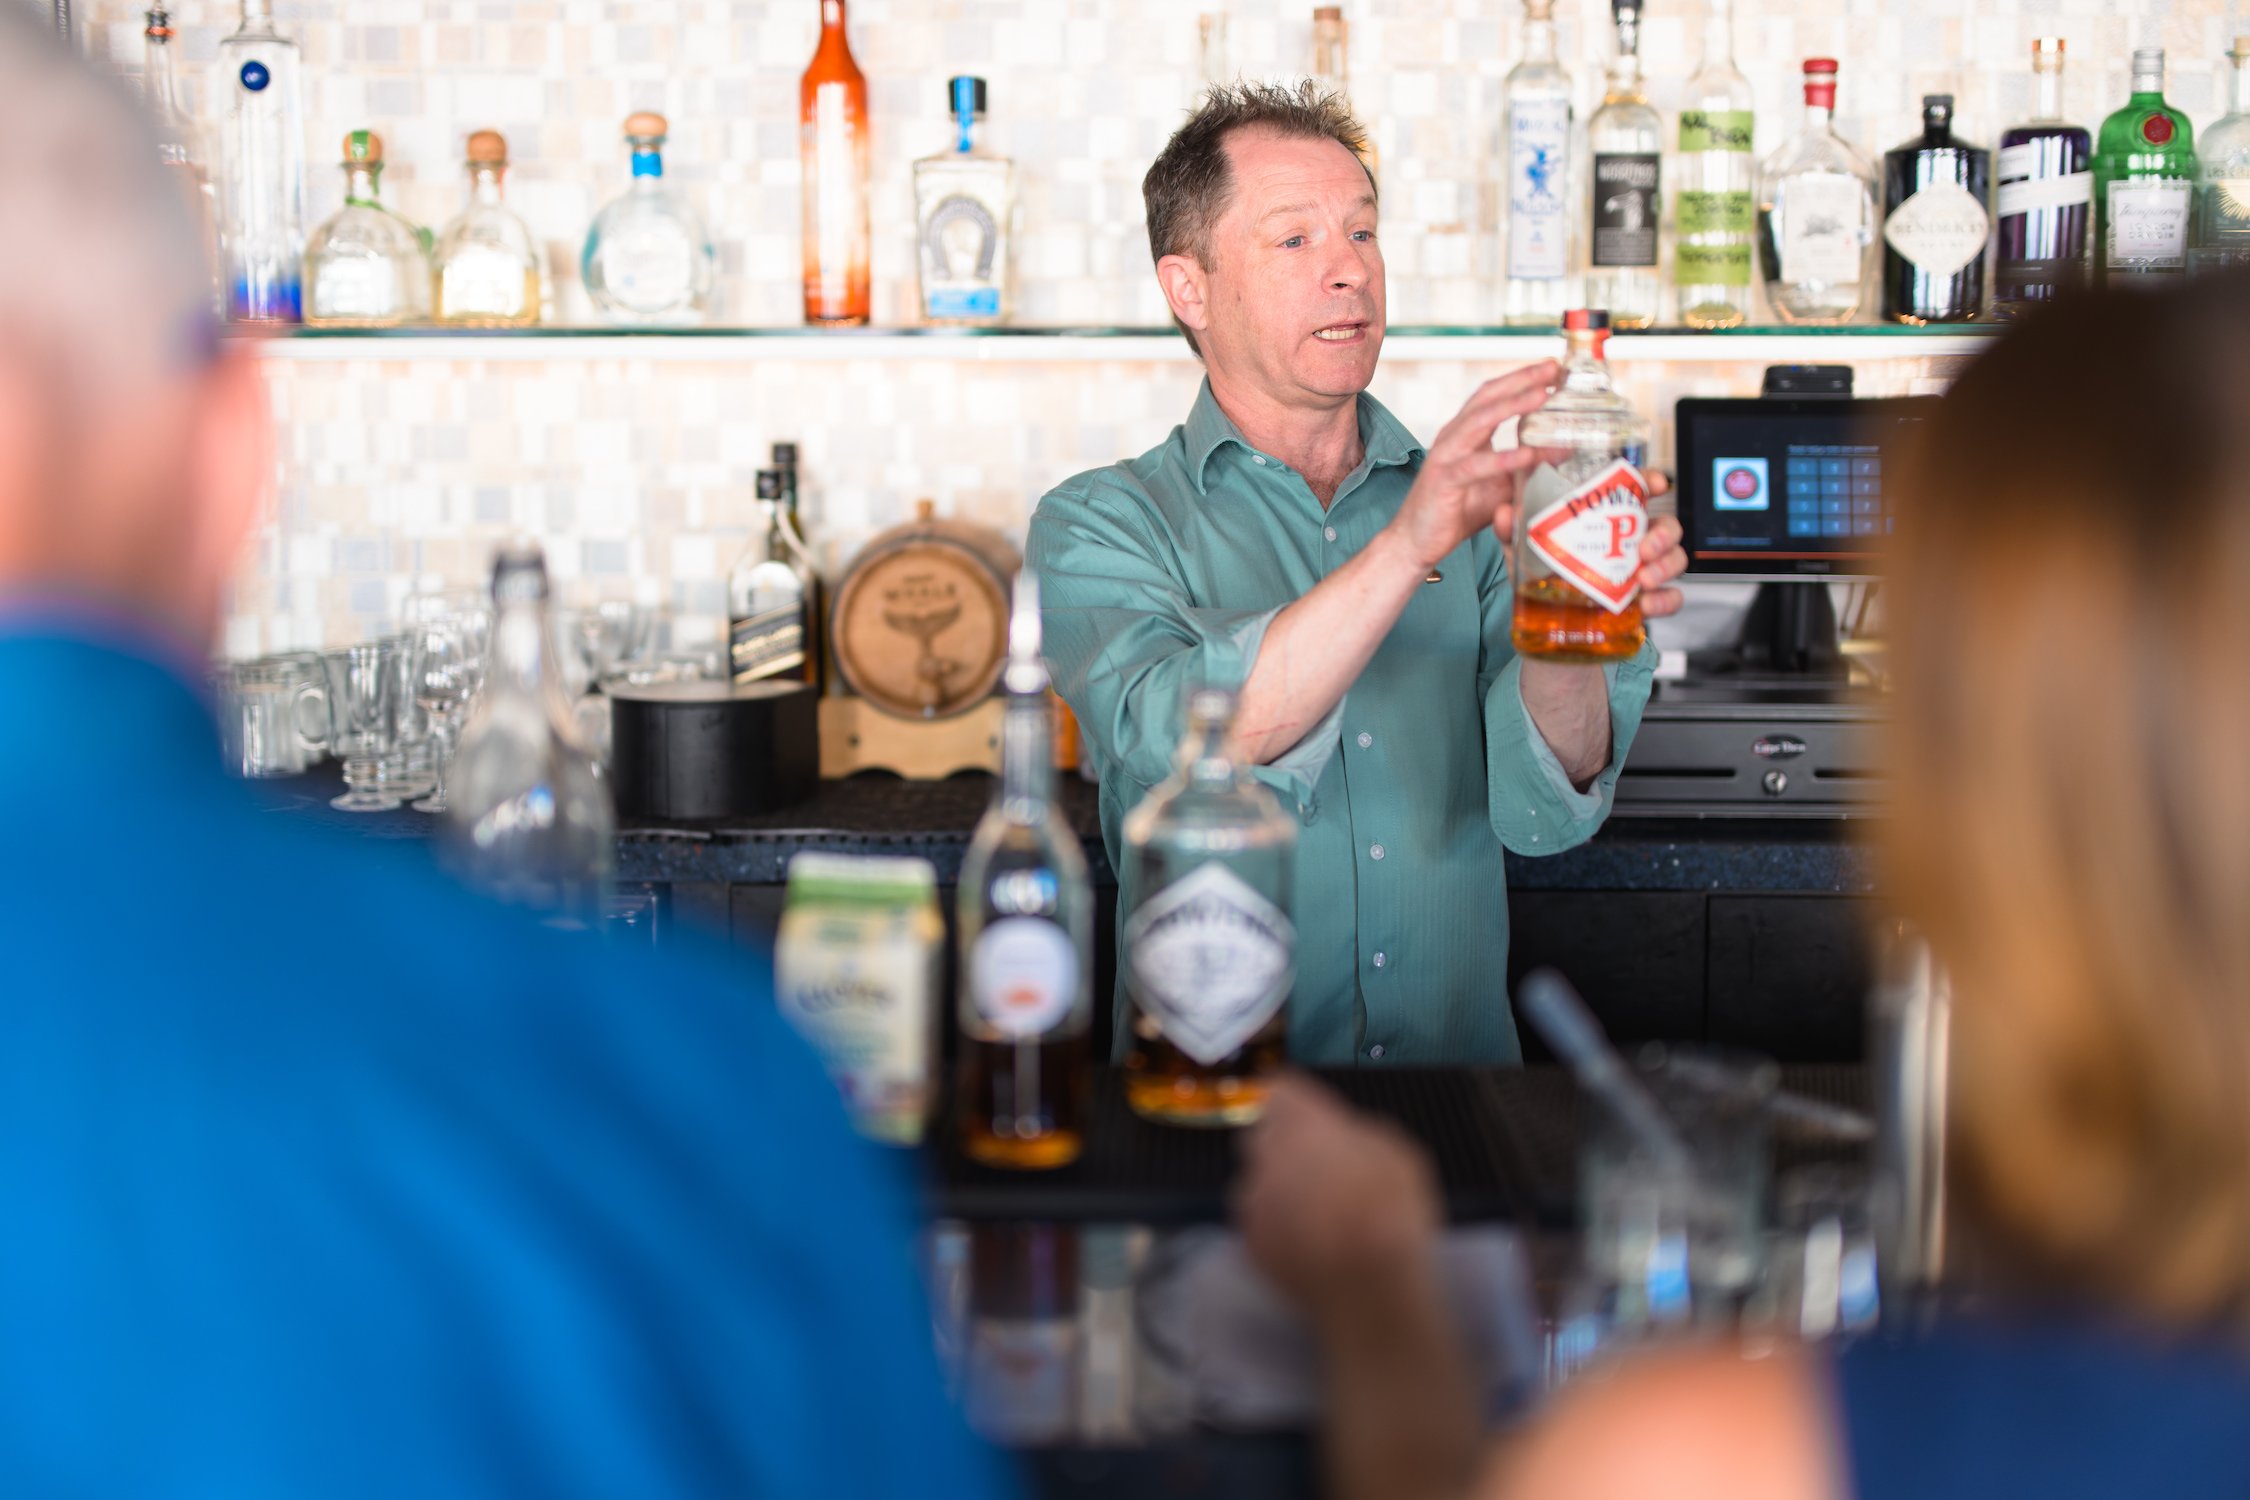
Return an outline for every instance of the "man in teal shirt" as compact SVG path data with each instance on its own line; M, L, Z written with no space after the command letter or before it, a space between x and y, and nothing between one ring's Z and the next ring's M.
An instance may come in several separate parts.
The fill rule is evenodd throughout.
M1049 658L1101 771L1104 839L1120 867L1122 818L1169 770L1188 691L1205 682L1237 688L1240 749L1301 822L1295 878L1296 977L1289 1022L1292 1055L1319 1065L1507 1062L1521 1055L1504 985L1507 933L1503 849L1546 855L1584 841L1602 821L1650 687L1654 648L1610 668L1522 660L1512 652L1505 552L1517 481L1534 456L1492 446L1498 426L1541 405L1559 370L1549 361L1485 384L1428 446L1367 395L1384 329L1385 290L1373 184L1359 157L1363 134L1338 100L1251 85L1217 91L1174 137L1143 183L1157 273L1176 321L1204 360L1208 379L1185 423L1142 458L1071 478L1042 499L1029 530L1028 561L1041 577ZM1644 615L1678 609L1679 526L1667 517L1653 524L1641 547Z

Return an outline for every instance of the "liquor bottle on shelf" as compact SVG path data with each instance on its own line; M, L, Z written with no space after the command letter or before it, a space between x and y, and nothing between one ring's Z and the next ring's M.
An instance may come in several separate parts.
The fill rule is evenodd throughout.
M1512 641L1519 654L1558 662L1597 663L1626 659L1641 650L1644 634L1638 580L1640 543L1647 530L1646 425L1613 386L1604 354L1610 322L1602 310L1571 310L1563 320L1567 351L1561 384L1543 407L1521 420L1519 446L1553 454L1525 478L1509 568L1514 584Z
M607 786L566 725L567 706L559 687L546 566L539 546L524 541L502 549L494 564L494 614L485 687L464 728L448 774L444 837L446 858L465 880L499 899L537 911L551 926L596 931L603 919L616 856L615 817Z
M1754 211L1754 102L1749 83L1733 63L1731 0L1709 0L1702 61L1690 82L1680 118L1678 176L1675 188L1674 282L1681 322L1693 327L1720 328L1741 325L1749 315Z
M502 194L508 159L505 138L497 131L481 130L468 137L466 153L470 186L467 207L441 232L435 254L438 322L466 326L529 326L541 320L541 277L537 247L526 224L503 205Z
M808 323L841 326L865 325L871 316L869 185L870 169L870 129L867 81L852 56L846 33L846 0L821 0L822 30L816 51L800 82L800 104L803 223L804 308Z
M1590 176L1587 299L1604 304L1617 328L1646 328L1656 320L1662 289L1658 255L1661 200L1662 121L1649 105L1642 85L1638 52L1641 0L1612 0L1617 52L1602 105L1589 120Z
M304 150L301 60L297 44L274 30L269 0L243 0L241 26L220 43L213 92L220 119L220 236L230 318L240 322L295 323L301 321L301 277L304 248L303 211Z
M966 850L959 883L960 1021L959 1111L965 1152L974 1159L1001 1167L1048 1168L1074 1161L1083 1149L1088 1115L1092 973L1092 894L1082 846L1054 801L1053 733L1035 575L1027 568L1016 576L1010 622L1000 783Z
M2190 121L2163 99L2165 53L2162 48L2140 48L2133 52L2131 95L2125 106L2109 115L2100 128L2093 163L2096 213L2095 246L2100 278L2105 285L2154 284L2185 272L2188 228L2198 167Z
M1348 25L1340 5L1327 4L1315 7L1313 14L1313 50L1311 78L1321 91L1350 103L1348 47ZM1379 171L1379 156L1369 128L1363 160L1371 177ZM1361 126L1368 128L1364 117Z
M145 13L143 92L157 133L160 162L173 174L195 218L198 237L213 278L213 305L223 316L225 309L224 287L219 279L218 213L208 151L203 133L181 103L172 45L175 39L168 11L161 4Z
M2063 120L2061 108L2065 40L2046 36L2033 42L2033 69L2038 92L2035 117L2004 132L1997 156L1994 208L1997 223L1993 310L1996 317L2012 318L2084 284L2093 194L2090 132Z
M935 324L998 326L1010 317L1015 202L1013 162L984 149L976 134L988 107L986 80L967 76L950 79L947 87L956 134L954 149L915 162L913 172L917 217L917 261L919 296L924 321Z
M1570 301L1572 198L1571 185L1572 83L1559 63L1551 0L1525 0L1524 57L1504 79L1502 159L1505 171L1504 320L1510 324L1553 325L1559 321Z
M1877 204L1874 170L1866 158L1835 132L1833 123L1837 70L1834 59L1814 58L1803 63L1806 120L1799 133L1765 160L1758 176L1759 250L1768 301L1778 319L1791 324L1839 324L1853 321L1869 306L1872 281L1868 253L1876 238Z
M370 327L394 326L428 316L432 291L432 266L417 228L382 206L379 200L380 175L384 159L382 139L372 131L356 130L344 137L342 164L347 183L344 208L315 231L306 251L304 312L307 324Z
M793 565L804 585L808 602L805 647L807 661L806 680L821 688L829 679L826 645L826 582L815 555L801 507L798 444L784 441L771 444L771 466L779 476L783 538Z
M1192 691L1174 769L1125 819L1127 885L1138 897L1119 937L1130 1014L1125 1071L1128 1104L1141 1116L1161 1123L1204 1126L1247 1124L1261 1115L1273 1075L1286 1059L1287 1004L1295 975L1291 883L1297 825L1239 757L1233 741L1235 693L1208 685Z
M2196 223L2192 259L2196 271L2250 262L2250 36L2237 37L2230 55L2231 83L2228 112L2206 130L2199 149Z
M783 477L778 469L759 470L756 479L757 513L752 539L729 575L729 669L736 684L745 684L765 679L817 681L812 636L813 590L799 546L793 546L783 496Z
M1916 324L1974 321L1983 309L1984 263L1990 225L1987 207L1990 157L1988 151L1959 142L1952 133L1953 96L1930 94L1923 99L1923 135L1885 153L1883 316L1888 320Z
M1198 17L1198 50L1200 85L1197 92L1233 81L1234 73L1228 54L1228 18L1224 12L1203 12Z
M669 124L661 114L640 112L627 117L623 128L630 154L631 185L626 192L603 207L588 230L581 257L582 279L595 308L613 323L692 324L703 321L715 279L715 252L702 220L685 196L665 185L662 154Z

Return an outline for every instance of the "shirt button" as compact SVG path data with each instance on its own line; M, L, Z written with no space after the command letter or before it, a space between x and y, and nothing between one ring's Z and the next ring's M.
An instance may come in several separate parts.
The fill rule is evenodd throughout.
M1387 960L1387 953L1379 950L1373 954L1372 963L1378 969L1385 967Z
M1267 458L1262 455L1253 455L1254 461L1257 465L1264 466L1268 464Z
M1385 858L1386 850L1382 844L1376 843L1371 846L1369 852L1372 859L1379 861Z
M1357 735L1357 743L1360 748L1369 748L1372 744L1372 737L1370 733L1362 732Z
M1386 1049L1383 1045L1378 1043L1371 1046L1368 1051L1368 1056L1372 1059L1381 1059L1385 1054Z
M1329 526L1324 529L1324 536L1327 541L1334 542L1337 538L1337 534L1336 530L1333 526Z

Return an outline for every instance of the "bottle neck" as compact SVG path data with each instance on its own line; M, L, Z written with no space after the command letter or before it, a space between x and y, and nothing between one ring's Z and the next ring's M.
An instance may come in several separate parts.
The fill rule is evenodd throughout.
M652 145L646 146L635 145L631 159L631 173L634 179L661 179L664 174L662 159L659 149Z
M1703 56L1699 71L1733 67L1731 6L1723 0L1713 0L1706 20L1703 38Z
M182 112L179 106L170 42L171 35L168 31L161 34L151 33L147 36L144 75L144 88L151 111L161 118L179 116Z
M955 152L961 155L970 155L976 151L976 137L977 117L972 110L956 110L955 118L956 141Z
M1639 18L1637 11L1618 12L1615 23L1617 54L1610 68L1611 91L1615 93L1628 94L1638 91L1641 74L1639 59L1637 55Z
M2147 69L2136 66L2132 74L2131 89L2132 97L2137 100L2150 99L2161 99L2164 80L2163 66L2159 64Z
M269 29L272 21L271 0L242 0L242 30Z
M1342 91L1348 83L1348 64L1345 37L1324 23L1316 28L1314 43L1313 74L1320 81Z
M497 697L511 697L538 704L545 712L549 671L547 659L548 625L545 597L506 597L507 584L502 583L502 598L492 630L487 691Z
M1565 330L1566 356L1564 363L1564 388L1574 390L1606 390L1612 388L1604 351L1608 330Z
M2059 58L2035 72L2036 98L2036 119L2043 122L2061 121L2062 115L2062 64Z
M2231 68L2229 112L2238 115L2250 115L2250 52L2237 52L2230 55Z
M1924 148L1946 148L1952 145L1950 115L1931 112L1924 112Z
M1552 65L1557 62L1557 40L1555 24L1549 16L1531 16L1526 19L1524 35L1524 61L1531 64Z
M364 163L348 163L345 168L347 178L346 201L349 206L370 208L379 207L379 188L380 166Z
M1808 87L1806 91L1805 118L1805 128L1808 133L1827 134L1833 131L1833 85L1823 88Z
M470 199L473 205L498 208L502 203L502 185L505 169L501 166L480 163L470 166Z
M822 30L816 50L816 59L848 60L850 56L847 29L846 0L821 0Z
M1190 785L1213 790L1231 786L1236 778L1236 761L1231 717L1200 718L1191 716L1189 731L1182 744L1178 765Z
M1001 796L1005 814L1016 821L1029 823L1043 820L1052 802L1054 781L1051 712L1045 693L1009 694L1003 726Z

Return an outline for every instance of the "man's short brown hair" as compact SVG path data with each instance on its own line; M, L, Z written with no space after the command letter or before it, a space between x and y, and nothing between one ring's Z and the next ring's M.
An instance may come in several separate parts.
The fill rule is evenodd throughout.
M1144 177L1143 194L1153 263L1173 254L1189 256L1208 269L1213 263L1212 228L1226 206L1233 184L1225 142L1236 131L1262 129L1286 138L1335 140L1365 163L1369 137L1341 95L1323 91L1310 79L1295 87L1249 82L1213 86L1206 92L1187 121L1177 130ZM1181 330L1199 354L1194 334L1182 325Z

